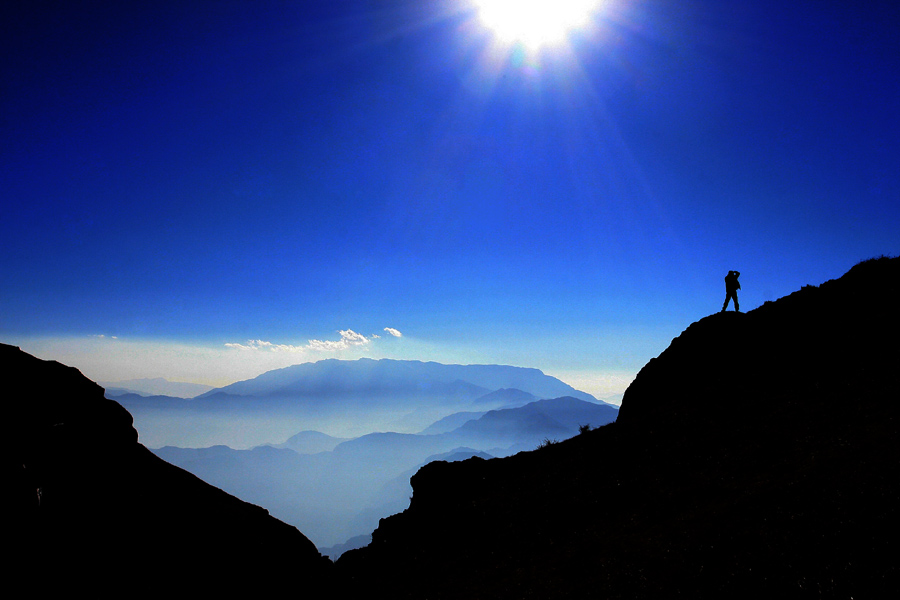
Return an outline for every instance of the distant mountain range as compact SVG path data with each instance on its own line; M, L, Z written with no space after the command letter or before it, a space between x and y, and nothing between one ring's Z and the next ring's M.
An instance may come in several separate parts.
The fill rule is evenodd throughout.
M500 390L510 388L541 398L570 396L590 401L597 401L593 397L535 369L498 365L450 365L433 362L364 359L353 361L332 359L300 364L267 372L255 378L212 390L202 395L197 399L227 396L266 398L308 398L317 401L333 398L425 398L430 397L472 400Z
M409 497L408 477L427 461L474 456L504 456L523 450L532 450L546 440L558 441L578 434L580 425L598 427L615 420L618 410L612 406L568 397L535 401L520 407L486 412L473 419L456 419L463 423L452 430L434 434L372 433L344 442L317 432L301 432L282 445L260 447L249 450L235 450L222 446L200 449L164 447L154 451L158 456L237 496L266 507L278 518L297 526L321 547L331 546L370 532L380 519L406 508ZM446 423L454 420L452 415L440 421ZM394 481L404 473L405 479Z
M302 431L292 436L285 442L281 444L266 444L276 448L290 449L299 454L313 454L321 452L325 452L333 450L337 445L348 440L348 438L336 438L320 432L314 431Z
M161 395L107 392L131 412L142 441L164 459L241 498L264 506L280 519L297 526L321 546L331 546L372 531L380 519L405 508L409 498L408 476L431 456L443 455L462 448L494 457L536 448L543 440L561 440L576 434L580 425L599 426L615 420L618 409L535 369L498 365L448 365L432 362L363 359L354 361L326 360L270 371L255 378L208 391L190 399ZM120 383L146 390L165 388L164 380L137 380Z
M135 379L110 382L97 382L105 389L107 398L131 394L142 396L166 396L178 398L192 398L212 390L214 386L183 382L172 382L162 378L156 378Z
M456 429L469 421L481 418L487 411L465 411L452 414L442 418L423 429L420 433L424 435L431 435L450 432Z
M221 444L236 448L248 448L286 438L300 431L317 431L338 438L352 438L374 431L419 432L447 415L463 412L483 412L494 409L521 406L535 400L567 396L594 403L599 400L535 369L496 365L447 365L431 362L364 359L345 361L331 359L270 371L252 379L209 391L192 399L128 394L113 396L133 414L142 442L150 446L202 447Z

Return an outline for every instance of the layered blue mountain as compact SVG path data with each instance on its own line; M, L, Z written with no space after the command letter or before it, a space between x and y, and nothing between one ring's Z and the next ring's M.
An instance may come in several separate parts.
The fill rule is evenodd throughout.
M300 454L314 454L333 450L339 444L349 439L345 438L338 438L316 431L302 431L290 437L284 443L278 444L268 444L274 447L290 449Z
M478 405L501 405L510 407L523 405L540 398L534 394L515 388L502 388L494 391L475 399L474 403Z
M98 382L105 390L107 397L129 394L135 394L141 396L168 396L180 398L192 398L209 391L214 387L201 384L182 382L173 382L163 378L142 378L109 382Z
M318 431L339 438L357 437L373 431L418 432L442 418L457 412L482 412L493 409L522 405L535 400L568 396L595 403L593 397L535 369L496 365L448 365L431 362L365 359L346 361L331 359L279 369L184 400L159 397L120 396L116 398L133 414L142 442L150 446L204 447L219 444L237 448L248 448L282 439L304 430Z
M469 411L454 413L442 418L423 429L420 433L424 435L428 435L451 432L471 420L475 420L486 414L486 411Z
M641 370L625 394L617 421L532 452L490 460L475 458L456 463L430 462L412 477L413 496L407 510L382 520L367 547L347 552L336 563L346 598L367 594L404 599L632 598L889 598L900 594L900 570L896 559L900 498L900 314L891 300L900 292L900 259L878 258L858 264L841 278L803 289L746 313L718 313L696 321Z
M301 455L290 449L290 442L279 447L265 446L247 450L237 450L222 446L199 449L164 447L154 451L160 457L241 498L265 507L275 516L298 527L320 547L329 547L359 535L371 533L380 519L405 509L409 500L408 477L427 460L446 460L452 453L463 453L465 458L472 456L504 456L523 450L532 450L546 440L561 440L577 434L581 426L598 427L615 420L618 410L613 406L567 397L532 402L522 407L490 411L448 432L430 435L389 432L370 433L335 445L332 451ZM314 432L302 432L298 438L332 444L337 440Z
M200 395L197 399L221 398L229 396L264 398L308 398L314 400L337 398L387 398L426 397L475 399L498 390L513 389L528 393L538 398L552 398L566 395L591 401L593 397L535 369L498 365L450 365L433 362L361 359L354 361L330 359L311 363L305 363L271 371L252 379L235 383Z

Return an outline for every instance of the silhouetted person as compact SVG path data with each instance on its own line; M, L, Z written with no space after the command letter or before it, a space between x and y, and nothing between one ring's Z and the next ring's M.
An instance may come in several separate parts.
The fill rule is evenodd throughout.
M733 299L735 312L739 312L739 306L737 292L741 287L738 280L740 273L736 271L729 271L727 276L725 277L726 293L725 303L723 305L722 312L726 311L729 300Z

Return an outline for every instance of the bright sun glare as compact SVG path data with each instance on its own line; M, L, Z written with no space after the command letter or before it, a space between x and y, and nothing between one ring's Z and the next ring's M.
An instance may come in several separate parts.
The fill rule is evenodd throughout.
M563 43L570 31L586 26L592 15L599 7L601 0L473 0L481 20L501 40L512 43L520 43L532 49Z

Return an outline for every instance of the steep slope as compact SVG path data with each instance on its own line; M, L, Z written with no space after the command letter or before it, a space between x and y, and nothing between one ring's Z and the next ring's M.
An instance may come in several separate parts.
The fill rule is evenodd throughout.
M900 318L889 302L900 288L900 259L880 259L861 263L840 279L810 287L746 314L715 314L690 326L657 358L649 362L626 392L618 422L536 451L502 459L428 464L412 478L414 493L409 510L381 522L369 547L346 553L336 564L350 595L372 591L398 598L626 598L893 597L900 589L900 568L895 559L900 531L900 419L897 342Z
M276 591L289 582L292 587L302 586L304 593L317 593L328 581L332 566L299 531L269 516L265 510L236 499L154 456L139 443L129 414L118 403L104 398L103 389L70 367L37 359L12 346L0 345L0 377L10 391L18 381L42 381L41 392L5 394L2 448L3 514L7 523L4 542L15 551L9 573L30 584L40 582L41 592L90 590L92 596L123 595L176 590L216 594L241 590Z

